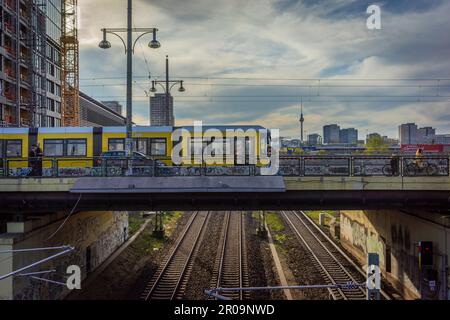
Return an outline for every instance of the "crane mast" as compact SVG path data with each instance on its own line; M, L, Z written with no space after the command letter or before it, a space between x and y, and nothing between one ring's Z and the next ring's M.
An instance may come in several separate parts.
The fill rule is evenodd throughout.
M77 4L78 0L62 0L62 27L61 46L62 50L61 54L62 70L62 126L80 126L79 84L79 52L78 29L77 20L78 10Z

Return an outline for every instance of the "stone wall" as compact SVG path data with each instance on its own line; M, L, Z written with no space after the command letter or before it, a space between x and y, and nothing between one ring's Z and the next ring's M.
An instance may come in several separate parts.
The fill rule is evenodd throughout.
M414 299L418 298L433 299L448 297L448 286L444 287L448 277L445 272L445 260L449 253L450 243L448 219L438 213L410 212L379 210L381 211L341 211L341 244L359 260L362 265L367 265L367 253L378 253L380 257L380 263L383 274L407 299ZM424 285L423 275L419 269L418 246L419 241L433 241L434 251L434 264L433 269L438 272L439 286L435 292L428 291L428 287Z
M55 214L32 219L32 229L22 234L6 234L0 235L0 250L11 249L19 249L68 245L74 247L76 251L26 272L56 269L57 273L46 277L61 282L66 282L66 268L71 265L79 265L82 271L82 280L87 276L88 270L93 271L122 244L123 244L128 236L128 213L122 212L81 212L72 216L52 238L51 236L59 228L64 220L64 214ZM16 277L0 281L0 299L36 300L41 299L60 299L69 293L65 286L47 283L27 277ZM24 266L54 254L56 252L44 252L21 254L17 253L13 255L0 257L0 275L8 271L17 270ZM87 260L90 255L90 261Z

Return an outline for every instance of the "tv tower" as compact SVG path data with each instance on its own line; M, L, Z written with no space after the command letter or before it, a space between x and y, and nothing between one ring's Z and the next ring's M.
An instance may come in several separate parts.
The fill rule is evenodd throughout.
M305 119L303 113L303 102L301 98L301 114L300 118L301 130L301 143L303 146L304 142L304 123Z

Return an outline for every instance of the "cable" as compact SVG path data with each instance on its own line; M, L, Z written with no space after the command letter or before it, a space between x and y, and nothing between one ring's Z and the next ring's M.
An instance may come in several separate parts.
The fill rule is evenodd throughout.
M371 81L375 82L382 81L417 81L415 82L424 81L430 82L432 81L436 82L441 81L450 81L450 78L356 78L352 79L342 78L336 78L332 79L328 78L271 78L257 77L221 77L199 76L188 76L174 75L173 77L189 79L216 80L243 80L266 81L312 81L317 82L338 81L342 81L346 82L353 81ZM125 79L125 76L118 76L114 77L105 77L83 78L79 81L85 81L92 80L90 81L117 79ZM133 78L147 78L147 76L140 76L137 75ZM154 77L162 77L158 75Z
M75 205L72 209L68 216L66 218L63 222L57 229L54 233L49 236L47 240L49 240L53 238L62 228L66 223L74 212L78 205L82 197L82 194L80 194L78 199Z
M143 47L141 42L142 40L142 38L138 39L139 45L143 54L143 56L147 69L148 73L148 77L151 78L151 70L146 56L145 51ZM133 24L136 29L136 26L133 21Z

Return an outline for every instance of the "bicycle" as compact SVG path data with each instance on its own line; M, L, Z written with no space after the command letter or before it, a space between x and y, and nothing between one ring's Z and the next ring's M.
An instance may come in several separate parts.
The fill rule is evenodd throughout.
M414 162L412 162L407 165L405 169L405 172L407 176L416 176L420 174L425 174L428 176L433 176L438 175L439 171L438 167L435 164L427 162L421 162L420 166L418 163Z

